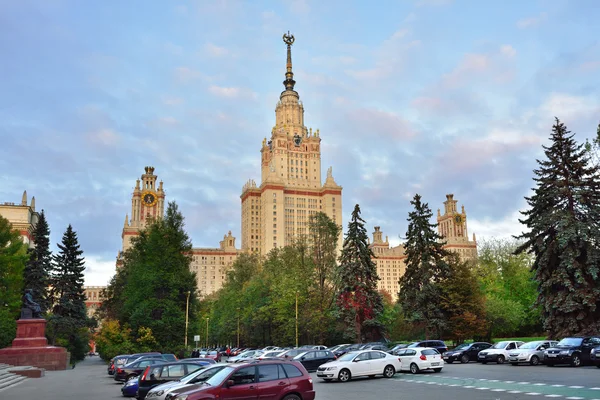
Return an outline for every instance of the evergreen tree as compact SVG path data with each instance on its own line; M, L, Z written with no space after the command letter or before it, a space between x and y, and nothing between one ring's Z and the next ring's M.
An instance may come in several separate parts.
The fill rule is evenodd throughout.
M530 209L521 213L525 218L519 221L528 227L530 231L519 236L526 241L516 252L529 251L535 256L533 265L539 293L537 300L543 311L544 326L551 337L560 337L569 335L597 333L600 329L600 277L599 273L600 257L598 246L600 239L600 169L590 162L588 153L582 144L578 144L566 126L556 118L550 138L552 143L549 147L543 146L546 160L538 160L539 168L534 170L536 187L532 196L526 198Z
M433 229L438 225L429 223L433 214L426 203L421 203L421 196L416 194L411 202L415 209L409 213L409 222L405 245L406 263L406 272L400 279L399 301L407 317L415 321L424 323L427 331L433 331L436 335L440 335L446 326L446 319L442 303L442 290L441 283L451 275L451 269L447 260L448 253L443 247L444 243L441 236Z
M40 306L42 315L49 309L48 298L49 275L52 269L52 255L50 249L50 231L43 209L40 216L33 233L33 242L35 246L29 250L29 260L25 268L24 277L24 288L33 290L33 298Z
M382 333L383 327L377 319L383 311L383 300L381 295L377 290L377 283L379 279L376 266L373 260L374 255L368 244L368 238L363 219L360 216L360 208L357 203L352 214L344 242L337 273L339 292L337 298L337 306L346 326L346 336L350 339L361 341L367 339L378 339Z
M84 260L82 256L83 252L79 247L77 235L70 224L62 237L62 243L58 243L59 253L53 256L53 271L51 279L52 285L52 297L54 301L54 305L52 311L54 315L58 315L64 317L68 317L84 321L86 320L86 313L84 287L84 273L85 269Z

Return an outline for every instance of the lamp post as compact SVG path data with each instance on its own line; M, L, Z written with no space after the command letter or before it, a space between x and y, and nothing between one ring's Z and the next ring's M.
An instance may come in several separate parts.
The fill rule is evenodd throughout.
M208 351L209 335L209 317L206 317L206 347Z
M240 346L240 309L238 306L237 311L237 347L239 350Z
M187 350L188 334L189 312L189 300L191 292L189 291L187 291L186 306L186 312L185 327L185 331L184 346Z
M296 348L298 348L298 291L296 291L296 295L295 312L295 326L295 336Z

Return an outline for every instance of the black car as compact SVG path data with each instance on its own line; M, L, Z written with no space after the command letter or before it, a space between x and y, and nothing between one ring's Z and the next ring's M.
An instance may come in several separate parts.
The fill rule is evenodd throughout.
M336 359L335 355L331 351L323 350L309 350L294 357L293 360L301 363L305 368L309 372L317 370L319 366L325 363Z
M551 367L558 364L568 364L575 367L578 367L583 364L588 364L592 363L591 356L591 351L600 345L600 337L594 336L567 337L563 339L555 346L544 351L544 362L546 365Z
M139 400L143 400L152 388L160 384L181 379L183 377L193 372L206 367L210 363L201 361L183 362L179 361L179 362L151 365L147 366L138 381L138 389L135 397Z
M387 352L389 351L389 347L385 344L380 342L376 343L370 343L363 346L362 346L360 350L378 350L382 351Z
M151 359L160 358L164 360L164 362L175 362L177 361L177 357L173 354L149 353L151 354L145 354L139 355L137 354L129 356L124 364L128 364L135 361L139 361L143 359L146 359L153 358Z
M114 380L119 381L125 382L132 378L137 376L143 372L147 366L157 364L161 364L166 362L161 358L156 358L154 359L145 359L137 361L127 364L123 366L117 367L116 371L114 375Z
M406 347L410 348L417 347L422 347L435 348L441 354L442 354L448 350L448 349L444 341L440 340L423 340L425 341L413 342Z
M446 351L443 355L444 362L451 364L455 361L459 361L462 363L467 363L471 361L477 361L477 355L480 351L488 348L492 346L490 343L484 342L475 342L471 343L464 343L451 350Z
M592 349L590 353L590 361L598 368L600 368L600 347L596 347Z
M336 357L338 358L348 352L353 351L360 349L361 346L362 348L362 344L351 344L349 345L345 345L341 347L340 347L333 352Z

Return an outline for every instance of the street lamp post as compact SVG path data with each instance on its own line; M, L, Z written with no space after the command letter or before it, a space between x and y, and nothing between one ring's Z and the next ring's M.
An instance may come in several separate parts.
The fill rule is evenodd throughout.
M209 336L209 317L206 317L206 347L208 350Z
M191 292L189 291L187 291L186 306L186 313L185 326L185 330L184 347L187 348L188 336L189 313L189 300Z
M295 336L296 348L298 348L298 291L296 291L296 297L295 312L296 310L295 321L296 324L295 329Z
M240 346L240 309L238 306L237 311L237 347L239 350Z

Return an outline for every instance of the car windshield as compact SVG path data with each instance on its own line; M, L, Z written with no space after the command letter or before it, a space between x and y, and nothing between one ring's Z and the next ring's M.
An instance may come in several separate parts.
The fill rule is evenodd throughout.
M336 359L338 360L335 361L351 361L358 353L351 352L343 355Z
M222 384L225 380L235 369L231 367L223 367L223 368L207 380L204 382L212 386L218 386Z
M535 349L543 342L539 341L535 341L533 342L529 342L524 344L519 347L519 349Z
M211 368L200 370L199 372L188 375L181 379L180 381L185 384L190 383L197 383L206 381L226 366L223 365L221 366L216 366Z
M565 338L561 340L560 340L558 344L557 343L557 347L559 347L580 346L582 344L583 338Z
M490 348L493 349L503 349L508 346L508 344L511 342L507 341L502 341L495 344Z
M470 344L465 343L461 344L457 346L456 346L454 350L459 350L467 348L472 345Z
M414 342L410 344L406 347L412 348L417 347L421 347L419 346L420 342Z

